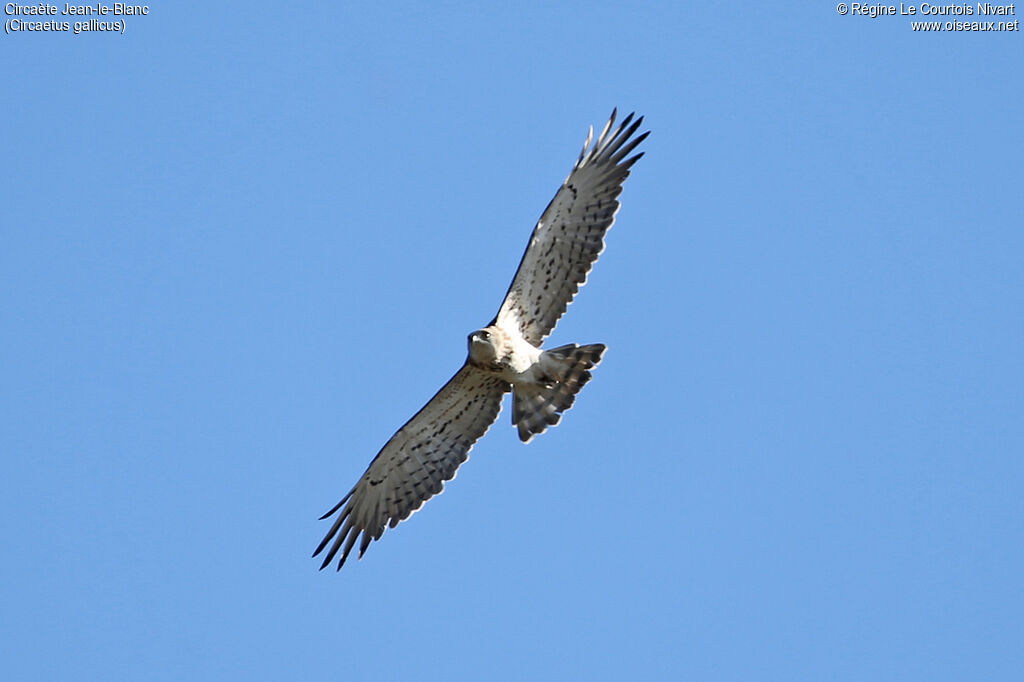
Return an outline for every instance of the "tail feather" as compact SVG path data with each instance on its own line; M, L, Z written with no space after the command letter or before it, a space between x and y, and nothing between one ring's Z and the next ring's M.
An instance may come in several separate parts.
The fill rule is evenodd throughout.
M521 383L513 386L513 404L512 421L517 426L520 439L528 443L534 435L544 432L547 428L558 424L562 414L574 404L576 395L591 378L590 370L598 365L606 348L603 344L580 345L570 344L543 352L538 362L543 375L541 383Z

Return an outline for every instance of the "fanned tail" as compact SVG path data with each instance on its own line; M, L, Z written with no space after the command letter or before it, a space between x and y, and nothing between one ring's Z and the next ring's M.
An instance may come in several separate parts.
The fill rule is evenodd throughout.
M571 344L544 351L538 361L545 379L539 383L521 383L513 385L513 423L517 426L520 439L528 443L534 436L559 423L562 413L573 405L577 394L591 378L590 370L598 365L606 348L603 344L578 345Z

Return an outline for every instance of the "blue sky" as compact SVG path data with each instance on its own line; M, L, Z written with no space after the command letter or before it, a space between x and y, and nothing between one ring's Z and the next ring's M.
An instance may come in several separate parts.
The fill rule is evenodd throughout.
M603 3L289 6L255 3L163 3L128 21L125 35L15 34L0 39L4 69L0 373L2 588L0 667L3 679L356 679L1012 680L1023 668L1024 321L1021 33L913 33L906 18L840 16L830 3L680 5ZM606 359L560 426L523 447L504 413L449 488L337 575L308 557L328 526L316 520L350 488L383 443L464 361L466 335L494 315L538 215L568 172L590 124L601 125L613 107L643 113L650 131L601 261L550 341L608 343Z

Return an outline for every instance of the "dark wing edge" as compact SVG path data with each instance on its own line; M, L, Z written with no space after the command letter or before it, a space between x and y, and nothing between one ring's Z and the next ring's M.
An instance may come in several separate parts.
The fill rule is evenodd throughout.
M594 131L592 126L574 167L544 211L534 230L498 313L491 324L517 329L533 345L538 346L553 329L581 287L604 247L604 235L612 225L620 205L617 199L633 165L643 156L643 152L628 156L650 134L649 130L633 138L643 121L643 115L635 120L632 112L612 131L617 114L615 108L596 142L591 146ZM560 281L554 281L549 266L541 277L544 260L556 247L560 249L556 254L555 274L566 276ZM532 290L530 285L535 281L541 289Z
M362 558L370 543L381 538L387 527L393 528L408 518L433 496L444 491L444 482L453 479L459 466L468 459L469 452L475 443L497 419L504 394L510 389L508 383L466 363L384 446L349 493L320 519L326 519L342 510L312 556L328 550L320 569L326 568L341 550L337 568L339 572L360 535L358 558Z

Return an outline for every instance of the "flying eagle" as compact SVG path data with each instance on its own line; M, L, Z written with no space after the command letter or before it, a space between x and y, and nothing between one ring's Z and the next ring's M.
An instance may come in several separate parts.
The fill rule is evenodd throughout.
M468 335L468 359L442 389L386 443L351 491L320 520L338 514L313 556L327 549L321 571L342 551L336 568L340 570L359 538L359 559L372 541L379 539L389 525L392 529L444 488L444 482L453 478L473 446L498 417L505 392L513 391L512 420L523 443L560 421L562 413L572 406L578 393L591 377L590 371L599 363L606 346L569 344L543 351L541 346L567 308L604 247L604 235L612 225L620 205L618 199L630 168L644 153L628 156L650 133L634 136L644 119L629 115L614 129L615 111L592 147L593 127L571 172L541 216L498 313L487 326Z

